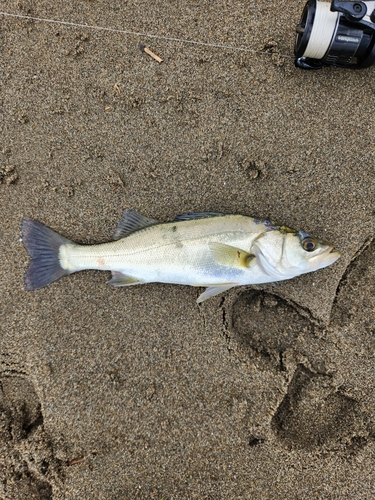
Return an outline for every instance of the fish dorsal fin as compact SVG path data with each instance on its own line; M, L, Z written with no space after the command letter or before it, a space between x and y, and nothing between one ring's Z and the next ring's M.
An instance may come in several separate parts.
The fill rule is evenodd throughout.
M255 256L241 249L228 245L216 242L214 242L209 245L212 254L216 261L220 264L230 267L238 268L242 269L245 268L249 268L255 261Z
M126 209L123 213L121 219L116 227L113 237L114 240L118 240L130 234L130 233L159 223L157 220L143 216L135 211L130 209Z
M175 217L174 221L184 221L198 219L216 217L225 215L225 213L217 212L203 212L201 213L189 213L181 214Z
M207 287L205 291L198 297L197 302L198 304L212 297L230 289L237 285L237 283L227 283L225 284L220 284Z

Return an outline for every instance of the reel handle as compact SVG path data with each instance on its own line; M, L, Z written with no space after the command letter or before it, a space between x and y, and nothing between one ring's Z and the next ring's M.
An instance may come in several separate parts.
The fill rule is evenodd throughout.
M358 21L362 19L366 14L367 8L364 2L360 1L349 1L332 0L330 10L333 12L339 12L343 14L348 19L352 21Z

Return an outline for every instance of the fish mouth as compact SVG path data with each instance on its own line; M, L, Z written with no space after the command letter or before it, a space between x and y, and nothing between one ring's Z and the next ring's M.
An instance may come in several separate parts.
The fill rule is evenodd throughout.
M341 257L341 253L330 246L329 246L318 255L312 259L315 263L319 263L319 268L323 268L331 265L332 264Z

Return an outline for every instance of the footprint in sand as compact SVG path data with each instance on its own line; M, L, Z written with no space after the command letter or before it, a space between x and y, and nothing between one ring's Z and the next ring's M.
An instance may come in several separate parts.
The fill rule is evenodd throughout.
M48 500L53 498L53 482L56 486L62 482L62 462L54 457L52 446L44 429L40 402L33 385L27 377L10 370L0 375L0 498L9 499Z
M375 425L373 416L375 412L375 399L372 395L375 378L373 367L375 358L375 268L373 264L375 257L375 241L364 249L348 268L338 287L329 325L323 328L318 326L307 317L300 314L295 307L279 297L263 291L253 290L243 292L233 304L231 314L233 339L243 352L258 356L273 372L283 373L285 383L280 385L280 400L268 402L273 414L270 424L271 431L276 439L288 446L304 448L322 448L342 451L346 454L353 453L375 437Z

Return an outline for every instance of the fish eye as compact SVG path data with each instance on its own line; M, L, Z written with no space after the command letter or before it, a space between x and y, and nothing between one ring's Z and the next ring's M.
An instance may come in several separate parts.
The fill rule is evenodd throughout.
M302 240L302 245L305 251L310 252L314 251L316 247L316 242L314 238L310 237L307 237Z

